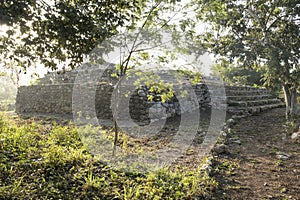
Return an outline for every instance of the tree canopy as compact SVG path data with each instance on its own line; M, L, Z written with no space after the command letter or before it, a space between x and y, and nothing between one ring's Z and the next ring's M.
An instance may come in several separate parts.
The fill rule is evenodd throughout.
M268 85L280 82L284 89L286 95L287 111L288 115L297 113L296 91L299 87L300 69L299 61L300 51L300 0L248 0L244 1L222 0L210 0L208 1L194 1L198 4L197 11L199 20L203 20L210 24L210 30L198 37L203 39L203 44L214 53L219 55L220 61L236 62L251 68L263 67L265 71L264 77Z
M114 34L118 33L118 27L134 26L135 21L140 17L139 15L145 3L142 1L108 0L110 1L97 0L93 1L79 0L53 1L33 0L29 1L25 0L21 1L13 0L5 0L0 2L0 23L8 26L6 33L1 35L1 43L0 50L3 57L2 63L14 62L14 64L25 68L31 66L34 62L38 62L49 68L56 69L58 64L67 61L72 69L77 66L82 62L85 55L91 51L97 43Z

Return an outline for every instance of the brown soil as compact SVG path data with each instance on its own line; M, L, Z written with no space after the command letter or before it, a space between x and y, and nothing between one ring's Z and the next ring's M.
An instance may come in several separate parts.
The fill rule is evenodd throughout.
M278 108L242 119L233 127L234 133L229 136L227 143L229 152L215 156L213 162L213 170L212 175L219 183L219 190L215 192L213 199L240 199L244 200L257 199L291 199L295 200L300 199L300 145L290 140L290 136L287 132L285 125L284 108ZM286 160L282 160L277 157L278 152L283 152L289 154L290 158Z

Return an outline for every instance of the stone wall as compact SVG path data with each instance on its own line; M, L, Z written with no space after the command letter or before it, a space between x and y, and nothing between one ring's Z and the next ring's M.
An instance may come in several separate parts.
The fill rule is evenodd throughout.
M15 109L15 102L9 101L0 101L0 111L14 111Z
M60 85L42 85L22 86L19 88L16 100L16 113L47 113L66 114L70 114L72 111L72 92L73 84L62 84Z
M121 111L126 115L122 117L129 117L136 122L146 122L154 118L165 118L187 112L197 108L197 106L204 107L211 107L219 109L234 108L241 109L253 107L258 110L257 106L273 103L281 103L273 99L267 90L246 86L237 86L221 85L213 79L205 78L201 83L193 84L192 89L195 95L194 99L190 93L185 98L181 98L181 91L191 91L190 86L184 83L174 86L177 90L172 100L163 103L160 101L147 101L148 89L143 86L137 89L131 85L123 85L121 90L126 91L131 91L131 94L120 102ZM16 112L22 114L30 114L34 113L47 114L55 114L72 115L74 110L75 106L81 107L77 111L81 109L83 111L82 115L88 115L88 113L95 112L97 117L103 119L112 119L113 115L111 108L115 80L106 75L90 85L85 82L83 87L75 81L77 72L72 71L63 74L51 73L42 78L38 84L30 86L23 86L19 88L16 100ZM74 105L74 89L77 90L76 102L80 105ZM93 72L90 78L94 80L98 73ZM90 73L87 71L79 73ZM96 91L93 93L89 92L92 90Z

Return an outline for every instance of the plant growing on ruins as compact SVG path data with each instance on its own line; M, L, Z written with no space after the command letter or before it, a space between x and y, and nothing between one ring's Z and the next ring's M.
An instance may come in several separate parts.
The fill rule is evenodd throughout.
M270 85L280 83L285 94L286 104L286 113L287 117L294 117L297 113L297 102L296 93L299 86L300 70L299 66L300 44L299 36L300 32L300 22L299 13L300 9L298 1L282 0L284 1L274 0L256 0L236 1L228 0L224 1L218 0L213 0L209 1L194 1L199 6L196 10L199 19L209 23L210 31L200 35L199 36L201 42L214 53L219 56L221 61L242 63L245 67L257 67L262 68L265 72L264 76L266 83Z

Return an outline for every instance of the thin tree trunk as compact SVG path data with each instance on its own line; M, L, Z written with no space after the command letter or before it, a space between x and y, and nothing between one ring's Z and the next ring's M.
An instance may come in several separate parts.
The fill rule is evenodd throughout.
M114 120L114 124L115 134L114 142L113 151L112 155L115 156L116 152L117 143L118 139L118 131L117 124L116 120Z
M122 76L122 74L120 78L116 84L116 88L114 90L116 91L116 95L114 96L115 106L114 111L113 109L114 115L113 114L114 122L114 129L115 133L114 140L112 156L115 156L116 154L117 144L118 140L118 136L119 132L118 134L117 117L119 109L119 105L120 89L119 89L121 86Z
M286 118L288 119L290 118L291 104L291 96L290 91L288 85L284 84L283 87L284 94L285 98L286 110Z

